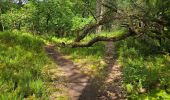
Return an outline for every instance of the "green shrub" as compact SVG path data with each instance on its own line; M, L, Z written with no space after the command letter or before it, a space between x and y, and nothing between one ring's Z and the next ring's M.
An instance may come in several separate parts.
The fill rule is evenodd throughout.
M164 99L167 99L167 97L170 97L170 94L166 93L166 88L170 86L170 67L169 69L170 63L170 59L169 55L165 55L160 53L160 51L166 51L165 48L169 48L169 44L165 45L165 43L170 43L170 40L162 41L162 44L159 44L159 42L146 36L147 37L142 37L139 39L134 39L130 38L121 42L117 43L117 45L119 56L119 60L123 67L124 85L127 90L127 91L131 91L129 93L130 99L140 99L142 100L147 98L151 99L152 98L158 98L160 97ZM162 94L163 95L159 95L157 94Z
M4 33L0 33L0 80L0 90L1 88L0 95L0 99L5 100L15 100L23 100L23 98L29 98L34 97L38 99L43 99L47 98L47 91L46 87L44 83L48 78L42 74L43 67L47 65L51 65L52 63L48 57L47 56L43 48L44 44L42 40L36 36L33 36L27 33L15 32L2 32Z

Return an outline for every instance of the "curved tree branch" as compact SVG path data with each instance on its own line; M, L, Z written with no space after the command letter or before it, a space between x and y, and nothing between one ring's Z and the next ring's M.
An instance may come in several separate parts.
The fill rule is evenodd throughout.
M99 36L91 40L87 43L84 44L80 43L76 43L72 44L73 49L74 48L79 47L89 47L96 43L96 42L103 41L113 41L114 42L126 39L127 38L132 36L137 35L136 32L135 32L131 29L129 27L129 29L128 33L125 34L119 37L109 37Z
M81 35L74 40L74 42L80 42L83 38L84 40L84 36L85 38L87 34L93 29L97 28L98 26L106 24L113 20L114 19L106 18L104 19L103 19L97 23L92 24L84 28Z

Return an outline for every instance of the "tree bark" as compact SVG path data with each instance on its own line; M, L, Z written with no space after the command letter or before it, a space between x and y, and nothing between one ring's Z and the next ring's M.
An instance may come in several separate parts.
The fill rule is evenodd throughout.
M0 31L4 31L4 29L3 25L1 21L1 18L0 21ZM1 6L0 8L0 17L2 13L2 11Z
M105 0L96 0L96 14L97 18L97 22L98 24L101 19L102 21L103 16L102 16L104 13L104 6L101 4L103 4ZM100 25L96 27L96 33L100 33L102 29L102 25Z
M22 7L23 2L21 1L23 0L19 0L18 4L20 8L21 7Z
M126 39L126 38L137 35L137 33L131 29L129 27L129 29L128 33L125 34L119 37L109 37L99 36L95 38L94 38L87 43L84 44L80 43L76 43L72 44L73 49L74 48L79 47L89 47L96 43L96 42L103 41L110 41L114 42Z
M1 21L0 23L0 31L4 31L4 27Z

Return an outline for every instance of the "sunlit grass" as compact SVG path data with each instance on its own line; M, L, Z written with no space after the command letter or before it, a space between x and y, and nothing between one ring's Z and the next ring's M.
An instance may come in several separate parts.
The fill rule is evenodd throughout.
M23 98L36 99L47 99L49 95L47 89L46 82L50 79L46 72L49 67L54 65L44 52L43 46L47 43L72 43L75 37L67 37L61 38L48 35L47 37L42 36L38 36L26 33L16 32L4 32L0 34L0 90L0 99L5 100L22 100ZM118 50L118 59L119 63L123 66L123 71L124 87L128 94L128 99L139 99L143 100L158 99L170 99L170 73L170 67L169 69L170 61L170 55L157 54L157 50L167 51L161 48L170 48L167 40L161 47L159 45L155 40L149 39L149 44L147 40L139 39L134 39L130 38L126 40L121 41L116 44L116 50ZM59 47L56 48L66 57L74 61L78 68L84 73L89 75L102 77L102 75L106 72L104 71L107 66L105 62L105 53L106 49L105 46L105 42L100 42L95 44L91 47L79 48ZM117 37L124 34L125 30L119 30L121 31L109 32L103 32L100 34L91 34L81 41L82 43L86 43L95 37L100 36L113 37L113 36ZM67 100L67 96L62 96L57 99ZM63 89L58 89L61 91Z
M96 37L100 36L109 37L118 37L126 33L124 32L127 30L122 29L121 30L115 31L110 32L104 31L98 34L92 33L88 34L82 41L81 39L81 43L85 43L91 40ZM42 36L46 39L44 40L49 40L45 42L61 43L63 43L70 44L74 42L74 39L77 38L73 36L61 37L51 36L53 35L49 36L51 35L46 35L46 37L44 36Z
M85 48L72 48L64 47L58 48L59 50L69 58L71 59L80 66L78 66L83 72L89 74L93 75L98 74L98 71L104 68L105 64L103 60L104 60L105 50L105 44L103 43L99 43L95 44L93 47Z
M50 60L47 56L43 48L44 44L43 40L42 40L36 36L34 36L30 34L18 32L2 32L4 33L0 33L0 82L0 90L1 88L0 95L0 99L3 100L22 100L25 98L36 99L44 100L48 98L48 94L47 87L45 84L49 80L48 75L44 74L43 73L44 66L49 65L47 66L52 66L52 62Z
M170 81L170 69L169 67L170 63L170 59L169 55L167 55L157 54L157 50L167 51L161 48L170 48L167 39L163 44L164 47L160 47L158 42L149 38L148 40L137 39L137 40L130 38L129 39L122 41L118 42L116 48L118 50L118 54L119 54L118 60L123 67L124 83L125 90L128 92L128 98L131 99L139 99L143 100L158 99L162 99L160 98L166 99L170 97L169 91ZM86 73L95 76L97 75L102 76L105 68L107 67L105 61L104 63L105 49L105 44L104 42L100 42L95 44L91 47L85 48L76 48L60 47L57 49L66 56L74 61L82 71L84 73ZM109 32L103 32L97 35L92 33L80 42L85 43L98 36L115 37L121 36L121 35L125 34L126 30L119 30L121 31ZM55 43L72 43L75 38L76 37L65 38L67 37L63 38L52 37L52 41ZM146 36L145 39L147 39Z
M79 63L77 64L82 66L77 66L85 73L89 73L95 75L100 75L106 66L106 64L104 60L105 52L105 42L100 42L95 44L91 47L83 48L70 48L66 46L67 47L60 47L58 48L62 54L63 53L66 56L71 59L76 63ZM104 31L99 34L97 34L91 33L81 41L81 43L85 43L98 36L113 37L118 37L124 34L126 30L121 30L112 32L108 32ZM51 40L54 44L61 43L68 43L68 44L73 42L75 38L76 37L65 37L61 38L53 36L47 39L49 39L50 42Z
M109 31L103 31L100 33L96 34L92 33L90 34L81 41L84 43L85 43L91 40L96 37L100 36L109 37L107 38L112 37L118 37L124 35L122 34L126 34L126 30L124 29L122 29L120 30L108 32Z
M169 92L168 91L170 84L170 56L168 55L164 55L158 52L159 50L163 50L160 48L168 48L168 45L164 45L167 47L161 47L157 46L157 43L153 43L156 41L151 39L149 41L151 43L147 43L148 41L142 39L134 39L130 38L130 39L125 40L118 43L117 45L119 56L119 62L122 64L123 68L124 84L126 91L127 89L129 99L152 100L161 100L159 99L167 100L170 96Z

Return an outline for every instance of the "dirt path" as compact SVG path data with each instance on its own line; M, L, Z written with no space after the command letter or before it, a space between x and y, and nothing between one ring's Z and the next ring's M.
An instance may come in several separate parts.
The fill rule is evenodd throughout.
M103 91L103 94L106 94L104 95L102 95L103 100L125 100L125 93L122 87L122 83L123 81L122 76L122 72L120 64L118 64L117 57L116 49L112 42L108 42L106 46L107 50L106 52L105 61L107 64L108 65L106 74L103 84L105 87Z
M66 78L67 77L66 81L68 85L68 90L69 100L124 100L124 96L122 91L123 91L121 87L122 82L120 66L116 63L116 57L114 53L114 47L112 42L108 42L106 46L106 57L105 59L108 66L105 70L106 72L103 78L97 77L93 78L93 79L88 76L81 73L74 64L71 60L65 58L57 51L56 51L54 46L46 46L45 48L49 56L60 66L60 70L65 73ZM56 93L52 94L51 100L56 100L55 94Z
M49 56L52 57L52 58L55 62L57 64L60 66L60 70L64 72L65 77L67 77L66 82L67 82L68 90L69 100L78 100L83 90L87 85L88 83L89 85L89 81L90 77L87 77L89 76L83 74L77 69L76 68L76 67L72 61L63 57L58 51L56 51L54 46L49 46L51 45L45 47L45 48ZM56 100L57 97L53 97L55 96L51 97L51 100ZM53 95L55 95L54 93Z

